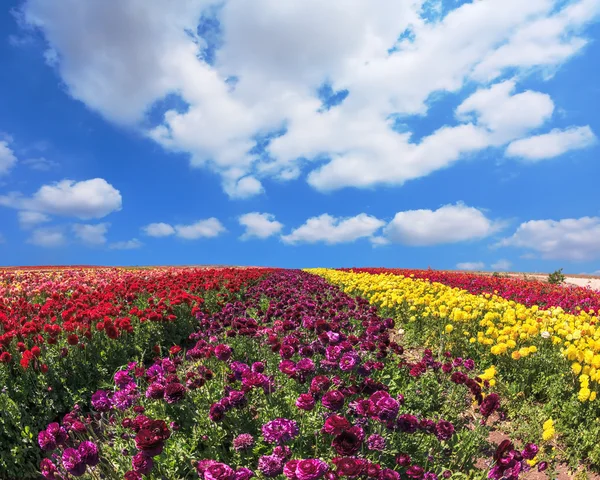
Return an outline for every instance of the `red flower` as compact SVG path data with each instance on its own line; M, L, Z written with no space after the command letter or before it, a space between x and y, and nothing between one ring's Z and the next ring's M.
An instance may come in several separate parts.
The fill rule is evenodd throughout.
M41 355L41 351L39 347L37 346L33 346L31 350L32 355L37 358Z
M73 346L78 344L79 342L79 337L75 334L69 334L67 338L67 342L68 344Z
M170 355L175 355L181 351L182 350L180 346L176 345L173 345L169 350Z
M8 352L2 352L0 355L0 363L9 363L12 359L12 357L10 353Z

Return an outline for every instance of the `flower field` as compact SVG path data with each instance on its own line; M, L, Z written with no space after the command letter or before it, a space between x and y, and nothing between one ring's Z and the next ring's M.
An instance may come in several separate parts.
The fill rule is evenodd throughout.
M523 441L539 442L553 448L557 439L566 450L560 455L575 464L585 461L600 465L600 450L597 444L600 429L595 421L600 413L597 400L600 378L600 333L597 302L598 293L584 288L568 288L508 279L446 272L372 269L344 271L318 269L313 271L339 286L348 294L364 296L383 313L401 322L404 345L422 345L475 359L482 369L480 377L490 381L506 399L509 416L520 419L521 426L514 433Z
M517 479L528 471L552 471L556 459L595 463L595 442L586 443L585 434L598 435L588 420L597 417L596 387L600 379L593 297L576 305L538 288L539 304L521 304L509 298L510 284L497 284L497 294L489 294L471 278L440 277L435 282L397 272L361 272L318 269L307 271L260 269L84 269L12 270L0 273L0 409L0 478L73 478L246 480L253 477L298 480L357 478L384 480L417 479ZM490 444L490 433L501 427L512 439ZM521 427L511 427L511 417L527 415Z

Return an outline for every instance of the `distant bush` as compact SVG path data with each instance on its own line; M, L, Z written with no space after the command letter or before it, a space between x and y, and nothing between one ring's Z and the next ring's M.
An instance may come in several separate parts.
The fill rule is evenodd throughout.
M550 274L549 275L547 281L551 284L561 284L565 282L566 278L564 274L562 272L562 268L558 270L557 270Z

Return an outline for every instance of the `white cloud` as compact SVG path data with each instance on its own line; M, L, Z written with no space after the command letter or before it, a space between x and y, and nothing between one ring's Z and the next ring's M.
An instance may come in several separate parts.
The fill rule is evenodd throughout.
M63 180L54 184L42 186L34 195L29 198L17 193L0 196L0 205L30 211L84 219L101 218L122 208L122 198L119 191L103 179L97 178L78 182L71 180Z
M109 245L109 249L120 250L128 250L141 248L144 244L142 242L135 238L127 241L121 241L112 243Z
M245 232L240 238L244 240L252 238L257 238L264 239L279 233L283 227L283 224L275 220L274 214L253 212L240 216L238 220L240 224L245 227Z
M142 229L146 235L154 237L165 237L175 235L180 238L189 240L203 238L211 238L216 237L227 231L218 219L212 217L187 225L177 225L173 226L166 223L153 223L148 225Z
M76 224L72 226L76 238L85 244L91 246L96 246L105 244L107 240L106 235L108 231L109 223L102 223L100 224Z
M505 238L497 245L503 247L509 246L528 249L538 254L545 259L559 259L577 261L582 261L600 258L600 217L584 217L576 219L548 220L534 220L522 223L511 237Z
M337 218L327 214L323 214L317 217L313 217L308 219L305 224L295 229L289 234L281 237L284 242L290 244L323 242L331 245L334 244L352 242L360 238L370 237L385 224L385 222L367 214L362 213L356 216L344 218Z
M4 140L0 140L0 176L7 174L14 166L17 162L17 159L12 150L9 146L9 142Z
M164 237L176 234L175 233L175 229L169 224L160 222L162 223L153 223L146 226L142 229L145 234L152 237Z
M490 145L501 145L512 139L517 138L532 129L540 126L551 117L555 106L549 95L538 92L530 91L514 94L516 84L513 79L478 90L468 98L457 108L456 113L459 118L468 119L471 114L475 116L477 123L487 128L491 133Z
M524 139L516 140L509 145L506 151L506 155L510 157L519 157L533 162L556 157L570 151L586 148L595 144L597 140L595 135L589 126L573 127L564 130L558 129L554 129L548 133L529 137Z
M213 238L218 236L226 231L225 227L221 223L218 219L212 217L208 219L201 220L189 225L176 225L175 227L176 235L181 238L191 240L202 238Z
M485 268L485 264L482 262L462 262L464 263L459 263L456 265L457 269L462 270L466 270L477 271L482 270Z
M18 216L19 223L23 229L30 228L38 224L43 223L50 221L50 217L44 213L33 211L19 211Z
M423 209L398 212L384 230L384 236L391 242L414 246L425 246L449 243L453 243L487 237L501 228L502 224L488 219L481 210L461 204L445 205L434 211Z
M27 241L29 243L38 246L50 248L64 246L66 242L66 238L61 228L55 227L49 227L47 228L40 228L33 230L31 236Z
M350 0L346 2L259 0L187 0L173 3L166 0L123 0L116 3L103 0L27 0L24 7L24 21L43 30L56 67L71 95L113 122L139 127L168 150L187 153L193 166L209 168L221 175L223 187L231 197L244 198L263 192L263 178L293 179L309 169L308 182L317 189L328 190L350 186L366 187L381 184L399 184L448 166L469 153L514 141L540 125L552 114L552 100L540 92L512 92L532 68L551 72L585 47L584 27L598 17L598 0L484 0L464 3L443 16L438 12L433 20L427 18L423 0ZM389 115L426 115L434 93L461 94L465 85L486 86L509 71L516 79L493 86L470 102L477 124L462 115L458 125L445 125L416 144L409 133L399 134L390 129ZM207 42L196 34L199 17L208 6L221 5L219 17L224 41L212 66L202 61L199 54ZM158 125L149 126L147 112L155 102L174 92L181 97L186 108L166 112ZM351 92L342 105L323 112L315 91L327 79L335 90L347 89ZM256 135L279 129L285 124L287 131L266 148L271 158L250 154ZM226 80L237 77L235 88Z
M504 259L500 259L491 265L491 267L495 270L501 270L506 271L510 269L512 265L513 264L509 261Z

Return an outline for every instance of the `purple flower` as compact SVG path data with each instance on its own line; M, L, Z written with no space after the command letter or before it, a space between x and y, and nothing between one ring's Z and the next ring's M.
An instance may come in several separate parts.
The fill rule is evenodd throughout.
M45 431L54 438L56 443L60 445L64 444L68 438L68 435L66 429L58 424L57 422L53 422L48 425Z
M342 371L348 371L352 370L358 366L360 360L357 353L353 351L344 354L340 359L339 366Z
M76 449L72 448L68 448L64 450L62 456L62 460L63 466L67 471L69 473L77 477L83 475L86 469L86 464L82 459L79 453Z
M112 403L106 391L102 390L99 390L93 394L91 398L91 401L93 408L99 412L104 412L109 411L112 406Z
M97 445L90 441L84 441L79 444L78 448L78 452L80 456L82 461L88 465L88 466L93 467L97 465L99 461L98 450Z
M162 399L164 395L165 386L162 383L158 382L152 382L148 387L145 394L146 398L157 399Z
M119 410L123 411L131 407L134 403L138 396L137 392L132 388L127 387L114 393L112 397L112 401Z
M56 449L57 445L55 438L45 430L41 430L38 435L38 443L41 449L47 451L52 451Z
M262 432L265 442L281 444L291 440L297 436L299 432L297 422L283 418L277 418L263 425Z
M307 372L311 372L315 371L315 365L313 361L311 359L307 358L303 358L297 362L296 366L300 371Z
M384 397L377 401L375 405L375 409L378 413L378 417L382 420L386 421L393 420L396 418L399 412L400 405L398 401L388 395Z
M254 443L255 443L254 439L252 435L247 433L244 433L239 435L233 439L233 446L236 451L240 451L247 450L253 447Z
M266 455L259 458L258 464L258 468L262 474L268 477L275 477L283 472L283 460L279 457L272 455Z
M222 361L226 361L230 359L232 352L232 350L230 346L224 344L220 344L215 347L215 355L218 359Z
M361 446L364 436L364 431L359 427L355 426L341 433L335 437L332 443L332 447L339 455L346 456L351 456L357 453Z
M524 449L522 453L523 458L527 459L525 460L530 460L534 458L537 454L539 450L539 449L537 445L532 443L527 443L529 444L526 444Z
M324 407L330 410L334 411L338 411L343 407L345 399L343 393L338 390L332 390L324 394L321 401Z
M307 411L313 410L315 406L316 402L313 396L310 394L304 393L306 394L301 394L296 401L296 407L302 410Z
M119 370L121 371L116 372L114 376L114 381L116 385L120 388L122 388L126 387L132 383L134 383L134 381L129 375L127 371Z
M265 366L263 362L254 362L251 367L251 370L256 373L263 373L265 369ZM254 475L253 472L252 475Z
M475 362L471 359L466 359L463 364L466 370L470 371L474 369L475 365Z
M403 432L408 433L413 433L417 431L419 423L417 418L413 415L407 414L403 414L398 417L397 422L398 429Z
M225 409L223 405L219 403L213 403L210 408L209 413L209 417L213 422L217 422L221 421L224 417L225 411Z
M422 479L424 475L424 471L423 468L417 465L412 465L405 472L408 477L412 479Z
M186 388L180 383L174 382L166 386L164 393L164 398L168 404L172 404L177 403L182 400L185 395Z
M42 475L45 479L52 479L52 480L56 478L58 473L58 469L50 459L44 457L40 464L40 471Z
M500 405L499 397L496 393L492 393L486 397L483 401L480 406L480 411L481 415L487 418L498 409Z
M438 439L442 441L446 441L450 439L454 433L455 430L453 424L445 420L441 420L437 423L435 432Z
M339 415L333 414L327 418L324 424L322 431L325 433L333 435L338 435L352 427L351 423L344 417Z
M392 469L387 468L383 470L382 470L379 475L379 480L400 480L400 474Z
M204 480L233 480L235 473L233 469L229 466L223 463L213 462L204 472Z
M385 448L386 442L385 438L378 434L373 434L368 437L367 442L367 446L369 450L379 451L383 451Z
M291 450L288 446L284 445L278 445L280 446L276 446L273 450L272 455L276 456L280 458L284 461L286 461L291 458L292 454Z
M255 475L253 471L245 467L240 467L235 471L234 476L234 480L248 480L251 478Z
M150 473L154 465L152 457L145 455L142 453L138 453L132 457L132 466L135 471L141 473L139 474L147 475Z
M284 467L283 472L284 476L285 476L290 480L298 480L296 474L296 467L300 460L295 459L287 462Z
M328 464L323 461L319 459L304 459L306 460L301 460L296 464L295 475L298 480L315 480L322 477L329 469Z

